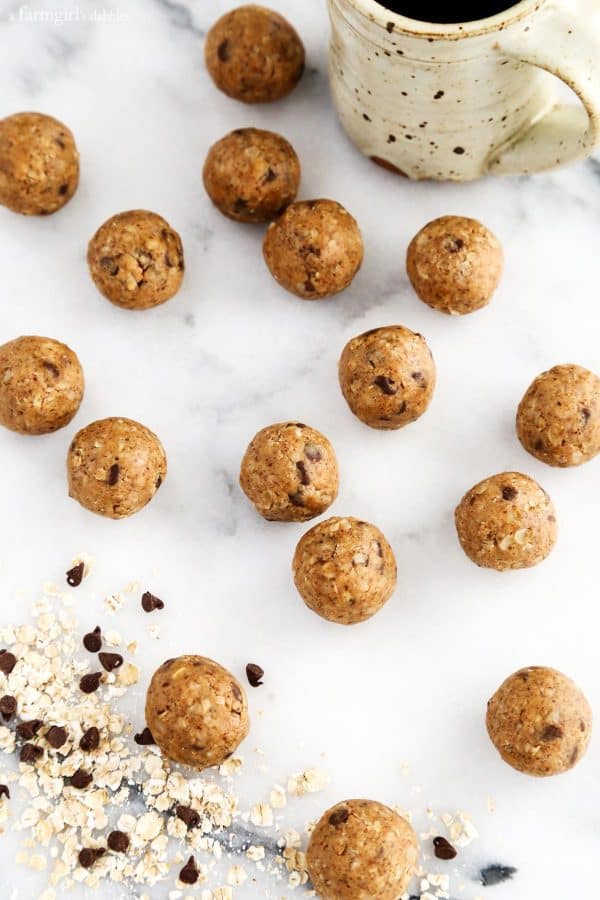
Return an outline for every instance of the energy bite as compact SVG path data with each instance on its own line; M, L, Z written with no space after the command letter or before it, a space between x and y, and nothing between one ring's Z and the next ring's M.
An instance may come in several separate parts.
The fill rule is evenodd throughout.
M307 300L321 299L339 293L348 287L361 267L363 259L363 242L358 223L343 206L333 200L319 199L308 201L302 201L291 204L279 219L270 225L265 237L263 248L264 258L271 273L281 286L295 295Z
M338 465L333 447L329 441L322 433L302 423L287 422L269 426L258 432L249 445L241 463L240 478L241 488L263 518L272 521L301 522L309 520L323 513L336 499L339 485Z
M239 7L221 17L209 31L205 46L205 61L209 74L217 87L232 98L249 104L271 102L281 99L294 89L302 76L305 68L305 51L299 36L287 20L272 10L257 5L248 5Z
M66 345L53 339L39 336L22 336L0 346L0 424L9 429L23 434L38 435L54 432L68 424L78 411L84 392L84 375L77 355Z
M114 417L93 422L78 432L70 445L67 460L69 495L88 510L113 519L120 519L136 513L150 501L166 477L167 463L164 450L157 436L145 426L131 419Z
M64 124L50 116L34 112L21 112L0 120L0 203L15 212L27 215L49 215L61 209L73 196L79 184L79 156L73 135Z
M146 720L154 739L164 756L173 761L200 769L220 765L238 746L247 735L249 730L247 699L242 687L232 674L219 664L203 656L186 655L164 662L152 677L147 693L145 710Z
M417 871L419 854L417 837L409 823L390 808L378 802L366 800L348 800L334 806L323 815L312 832L307 851L307 868L317 894L324 900L396 900L403 895Z
M299 187L301 170L297 155L290 143L281 136L273 132L252 128L236 129L211 147L205 163L203 173L204 186L214 205L226 216L237 221L249 223L259 223L269 221L281 214L288 205L295 200Z
M294 556L292 566L295 585L307 606L323 618L343 625L352 625L369 619L382 608L394 592L397 581L397 565L392 549L381 531L369 523L351 517L345 518L333 517L314 526L299 541Z
M557 536L557 526L554 506L549 496L531 477L515 472L506 472L488 478L473 487L463 498L456 510L455 519L458 536L462 547L468 557L479 566L498 570L519 569L536 565L545 559L553 549Z
M476 311L488 304L499 283L503 268L503 250L497 238L481 223L473 219L456 216L445 216L428 223L413 239L407 251L407 272L418 297L431 307L447 314L462 315Z
M339 362L339 380L342 392L351 410L362 422L371 427L381 429L398 429L416 420L427 410L433 394L436 382L436 369L431 352L423 336L401 326L388 326L366 332L352 339L346 344Z
M184 263L182 242L177 232L158 214L144 210L133 210L114 215L102 225L89 242L87 258L91 276L97 288L109 301L124 308L140 310L150 308L165 302L177 293L182 283L184 272Z
M571 679L555 669L535 666L521 669L506 679L488 703L486 721L489 736L505 762L517 770L533 776L544 777L562 773L572 768L585 754L591 735L592 711L587 699Z
M561 467L577 466L590 460L600 452L600 378L592 372L578 365L559 365L539 375L529 387L518 408L516 423L517 433L523 447L539 460L552 466Z

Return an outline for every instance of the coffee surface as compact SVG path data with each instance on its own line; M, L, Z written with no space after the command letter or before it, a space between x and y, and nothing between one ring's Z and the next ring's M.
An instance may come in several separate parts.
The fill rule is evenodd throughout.
M514 3L489 0L480 3L474 2L462 2L458 0L454 3L415 2L411 0L388 0L381 4L392 12L415 20L439 24L454 24L480 20L493 16L512 7Z

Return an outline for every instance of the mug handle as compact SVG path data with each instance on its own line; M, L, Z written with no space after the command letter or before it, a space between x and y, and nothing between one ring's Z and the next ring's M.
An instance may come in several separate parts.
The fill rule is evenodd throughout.
M487 172L498 175L522 175L551 169L588 156L600 142L600 37L595 37L577 17L565 10L552 6L541 9L531 24L518 32L501 35L495 46L496 52L502 57L529 63L555 75L576 93L582 104L557 103L523 132L519 133L491 154L487 164Z

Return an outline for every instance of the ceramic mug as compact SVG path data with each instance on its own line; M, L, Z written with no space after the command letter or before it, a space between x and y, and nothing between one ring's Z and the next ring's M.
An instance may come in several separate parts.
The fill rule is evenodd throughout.
M555 0L523 0L494 17L458 25L423 23L392 13L374 0L328 0L332 28L330 75L334 103L346 132L361 151L378 163L410 178L467 181L488 173L518 175L546 170L588 156L600 142L600 41L575 14L557 5ZM558 77L574 91L581 102L557 103L549 73Z

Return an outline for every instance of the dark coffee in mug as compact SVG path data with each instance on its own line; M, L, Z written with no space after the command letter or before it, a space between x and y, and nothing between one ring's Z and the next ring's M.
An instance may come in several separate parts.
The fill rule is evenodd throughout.
M420 2L413 0L380 0L381 4L392 12L415 20L439 24L452 24L463 23L485 19L507 10L514 6L515 2L508 2L500 0L483 0L479 3L466 0L458 0L452 3L434 3L427 0Z

